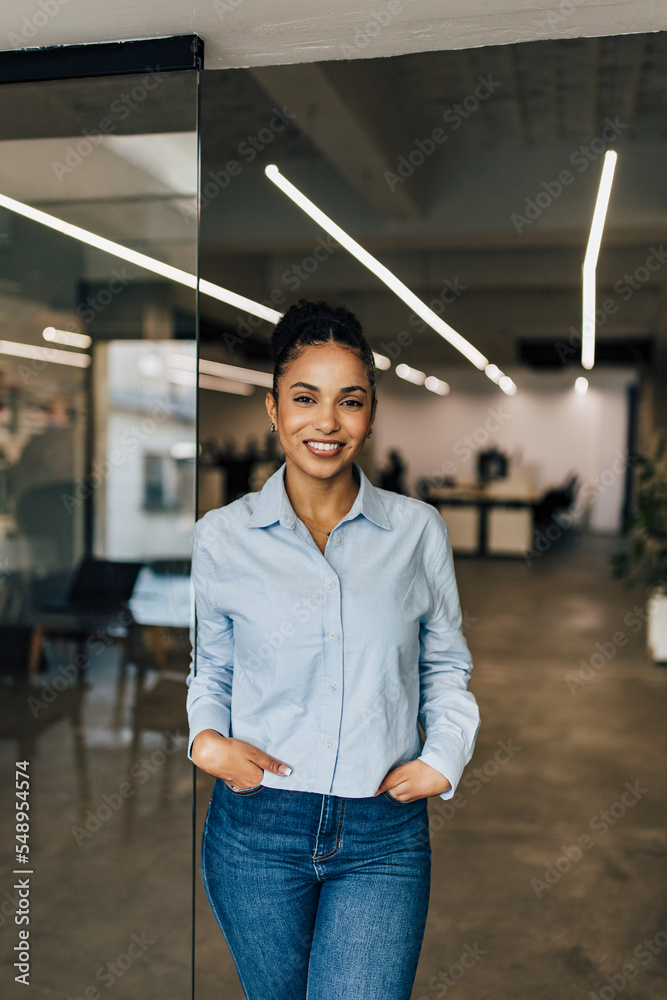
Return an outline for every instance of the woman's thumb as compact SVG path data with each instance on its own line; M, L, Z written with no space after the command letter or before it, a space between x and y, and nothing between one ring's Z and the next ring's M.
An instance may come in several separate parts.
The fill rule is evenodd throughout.
M285 776L292 774L292 768L283 762L264 753L260 752L255 762L265 770Z

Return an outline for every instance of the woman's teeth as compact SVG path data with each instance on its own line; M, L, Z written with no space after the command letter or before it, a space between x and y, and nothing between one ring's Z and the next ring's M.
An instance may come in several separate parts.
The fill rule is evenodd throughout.
M325 451L329 451L336 450L342 447L342 444L330 443L324 443L308 441L305 443L315 450Z

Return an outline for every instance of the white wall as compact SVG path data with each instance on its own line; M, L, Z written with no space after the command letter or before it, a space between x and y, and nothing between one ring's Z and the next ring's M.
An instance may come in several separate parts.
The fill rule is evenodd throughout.
M576 396L572 389L574 373L533 375L523 370L511 373L521 388L515 397L507 397L479 373L455 375L456 386L447 398L399 381L393 373L384 374L378 388L379 401L374 436L365 446L363 467L370 473L385 464L389 450L397 447L407 466L407 482L416 496L415 483L424 476L449 474L462 481L475 479L477 451L496 445L519 463L533 465L538 489L559 485L576 472L583 484L588 483L591 530L616 532L619 527L623 493L627 419L626 393L631 373L590 375L591 387L585 396ZM269 424L263 402L264 390L258 389L253 396L243 397L200 391L200 441L211 438L219 444L231 439L243 451L251 435L262 442Z
M394 378L383 383L375 426L376 461L382 466L390 449L397 448L406 462L408 483L413 490L422 476L447 474L459 481L474 480L477 452L496 445L517 463L533 465L538 490L561 484L571 475L577 474L582 483L590 482L586 493L591 502L590 529L615 532L619 528L623 493L627 414L626 389L628 376L608 377L593 383L586 396L577 396L571 388L575 376L514 374L520 386L517 396L509 398L491 384L468 391L453 391L448 397L438 397L419 387L398 387Z

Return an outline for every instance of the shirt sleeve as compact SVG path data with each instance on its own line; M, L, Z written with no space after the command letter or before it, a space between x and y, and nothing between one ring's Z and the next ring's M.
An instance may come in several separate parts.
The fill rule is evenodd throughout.
M186 680L188 691L186 702L189 724L188 757L192 760L192 744L198 733L206 729L212 729L224 736L230 735L232 681L234 653L233 624L231 619L215 606L213 599L215 580L215 566L206 542L206 531L202 529L204 518L194 524L191 578L194 591L196 615L190 629L190 640L192 646L190 672Z
M478 706L474 696L468 689L472 667L472 659L462 632L462 619L453 563L452 550L446 525L439 514L434 522L430 545L434 548L426 571L433 596L431 612L420 624L420 698L419 721L425 733L425 743L419 758L443 774L451 782L451 788L439 796L444 800L453 796L465 766L471 759L480 722Z

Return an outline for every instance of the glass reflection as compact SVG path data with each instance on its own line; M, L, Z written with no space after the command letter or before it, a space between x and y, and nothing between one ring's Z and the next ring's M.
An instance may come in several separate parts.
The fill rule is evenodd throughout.
M190 605L189 554L195 511L196 405L195 366L196 299L194 290L5 208L0 210L0 480L0 727L3 774L13 775L15 761L29 761L29 829L30 915L30 985L43 997L101 996L108 987L129 998L186 996L190 984L191 773L185 749L184 680L188 670ZM154 73L120 77L7 86L0 118L0 193L191 274L197 271L197 73ZM11 874L5 877L0 924L8 973L17 974L8 956L18 940L13 910L18 899ZM1 823L3 872L14 870L12 809Z

